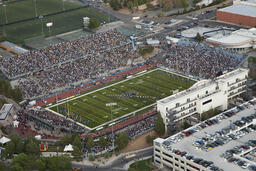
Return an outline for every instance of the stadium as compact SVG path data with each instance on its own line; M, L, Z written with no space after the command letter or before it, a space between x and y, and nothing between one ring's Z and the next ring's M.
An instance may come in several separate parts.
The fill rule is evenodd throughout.
M122 120L121 119L150 109L154 106L157 99L161 99L170 95L188 88L196 81L162 69L157 68L149 71L145 70L134 75L129 76L123 80L81 95L76 97L69 97L53 105L47 105L46 109L55 113L61 114L78 121L91 129L97 129L107 124L114 124L110 122ZM117 102L116 106L112 107L112 111L105 105L112 102ZM113 116L110 116L112 112Z
M161 40L160 44L156 48L160 52L147 57L145 57L139 54L131 40L117 29L114 28L86 35L73 40L69 40L54 44L38 50L33 50L6 58L1 58L0 63L2 73L19 87L24 98L27 102L27 105L21 113L31 119L42 123L51 130L58 128L69 132L72 131L82 133L87 133L93 130L106 130L114 124L114 129L119 129L130 122L133 117L132 124L149 119L151 124L147 126L151 129L154 124L154 120L151 116L157 114L155 106L157 101L182 91L186 90L199 80L215 78L218 74L231 71L238 67L245 56L220 49L213 48L200 43L195 43L188 41L179 41L175 43L169 44L164 34L155 35L151 38ZM112 103L117 104L110 107L106 105ZM143 37L140 41L144 41L146 46L146 42Z

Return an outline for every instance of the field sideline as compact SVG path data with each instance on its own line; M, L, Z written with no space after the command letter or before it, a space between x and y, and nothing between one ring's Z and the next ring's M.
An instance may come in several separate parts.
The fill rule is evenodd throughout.
M161 69L154 69L139 75L135 75L131 78L126 79L99 89L89 92L73 98L68 98L60 103L49 106L46 109L51 111L57 114L60 114L81 123L90 129L95 129L112 122L111 117L111 113L110 108L105 106L106 103L116 102L117 106L112 107L112 113L113 121L118 120L121 118L131 115L142 110L144 110L155 105L156 100L172 95L173 90L177 90L181 91L188 88L193 85L195 81L165 70Z

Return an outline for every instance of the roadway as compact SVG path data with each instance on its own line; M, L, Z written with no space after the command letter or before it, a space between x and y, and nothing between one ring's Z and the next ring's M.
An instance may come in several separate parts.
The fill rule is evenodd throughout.
M148 157L153 155L153 148L149 149L148 149L134 153L137 155L128 159L125 158L126 155L122 155L124 156L118 158L110 163L106 164L106 166L92 165L94 166L88 166L84 164L82 164L72 163L72 166L76 168L81 168L82 170L91 171L118 171L127 170L125 169L124 168L125 164L126 164L131 161L137 161L138 159Z

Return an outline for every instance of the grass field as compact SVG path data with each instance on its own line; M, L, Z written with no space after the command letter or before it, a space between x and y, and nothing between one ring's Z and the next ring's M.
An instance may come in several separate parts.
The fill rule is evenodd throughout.
M114 19L101 12L90 7L87 7L67 12L54 15L55 16L46 16L42 19L37 19L23 22L4 26L0 26L0 31L7 40L19 44L24 44L24 40L34 37L40 36L44 36L46 37L71 31L77 29L83 28L83 17L93 17L99 20L101 23L110 21L114 21ZM34 0L22 0L22 1L11 3L6 5L7 18L9 23L12 22L35 17ZM57 12L62 11L62 0L36 0L37 6L38 15L51 14ZM4 10L3 6L0 6L0 24L6 23L5 19ZM79 5L67 2L65 2L65 9L70 9L74 8L79 7ZM53 27L52 25L50 32L46 25L49 22L53 22Z
M153 165L152 160L152 158L144 160L143 160L135 162L136 163L131 164L128 170L129 171L148 171L155 170L157 167Z
M5 4L6 12L7 19L8 23L26 19L36 17L36 13L35 6L37 10L37 16L49 14L58 12L63 11L63 1L61 0L21 0L14 2ZM76 8L80 6L82 6L81 5L64 1L64 9L66 10ZM1 21L0 19L0 24L6 24L4 7L2 4L0 7L0 15Z
M106 103L116 102L118 104L112 108L113 119L118 118L130 113L140 110L145 110L145 108L150 107L159 99L166 97L172 94L173 90L179 89L179 91L189 88L194 82L194 81L168 72L157 69L158 70L152 70L142 75L137 76L133 78L124 80L100 89L84 94L77 98L72 99L67 102L56 104L48 108L49 109L69 117L87 126L88 127L93 128L111 120L111 114L110 107L106 107Z
M54 16L44 17L43 20L43 34L42 31L42 24L40 19L24 22L6 26L2 27L1 30L6 33L5 34L7 40L14 42L14 43L23 44L25 39L42 35L46 36L54 35L70 31L77 29L82 28L83 24L83 22L82 18L86 16L90 17L94 17L98 19L100 22L107 21L109 20L109 17L103 13L99 12L92 8L88 7L84 8L73 11L60 14ZM53 26L51 28L51 34L48 29L45 24L49 22L53 22ZM113 21L113 18L110 18L110 21Z

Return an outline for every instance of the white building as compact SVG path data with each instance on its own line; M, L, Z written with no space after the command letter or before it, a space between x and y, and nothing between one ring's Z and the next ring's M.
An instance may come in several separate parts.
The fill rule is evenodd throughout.
M256 45L256 28L253 28L249 29L240 29L229 34L224 34L226 35L220 34L213 36L206 39L206 43L212 45L222 48L231 50L239 52L239 51L243 52L251 49L255 49Z
M256 0L233 0L233 5L241 4L253 6L256 6Z
M198 82L188 89L178 93L157 101L157 110L160 111L162 117L166 126L166 130L168 125L174 121L175 122L197 113L201 114L211 109L217 108L221 110L227 109L228 105L228 100L246 91L246 82L248 75L248 70L240 68L231 72L222 75L222 76L218 77L214 80L203 80Z
M166 139L158 138L154 140L154 163L161 168L166 166L167 170L178 171L209 171L213 170L220 171L233 171L248 170L248 165L256 165L255 161L248 160L245 155L254 152L255 147L251 146L246 146L249 148L241 148L251 140L255 140L256 134L255 128L256 120L256 116L255 112L256 108L256 99L254 99L249 102L244 103L240 107L236 107L222 113L202 123L200 123L194 126L167 138ZM241 165L228 161L229 156L238 159L243 162ZM226 151L237 148L239 152L230 155L225 154ZM242 125L237 126L237 122L244 121ZM216 123L207 125L210 120ZM192 134L187 134L190 130L194 130ZM246 119L251 117L246 122L242 119ZM251 128L253 125L254 129Z

